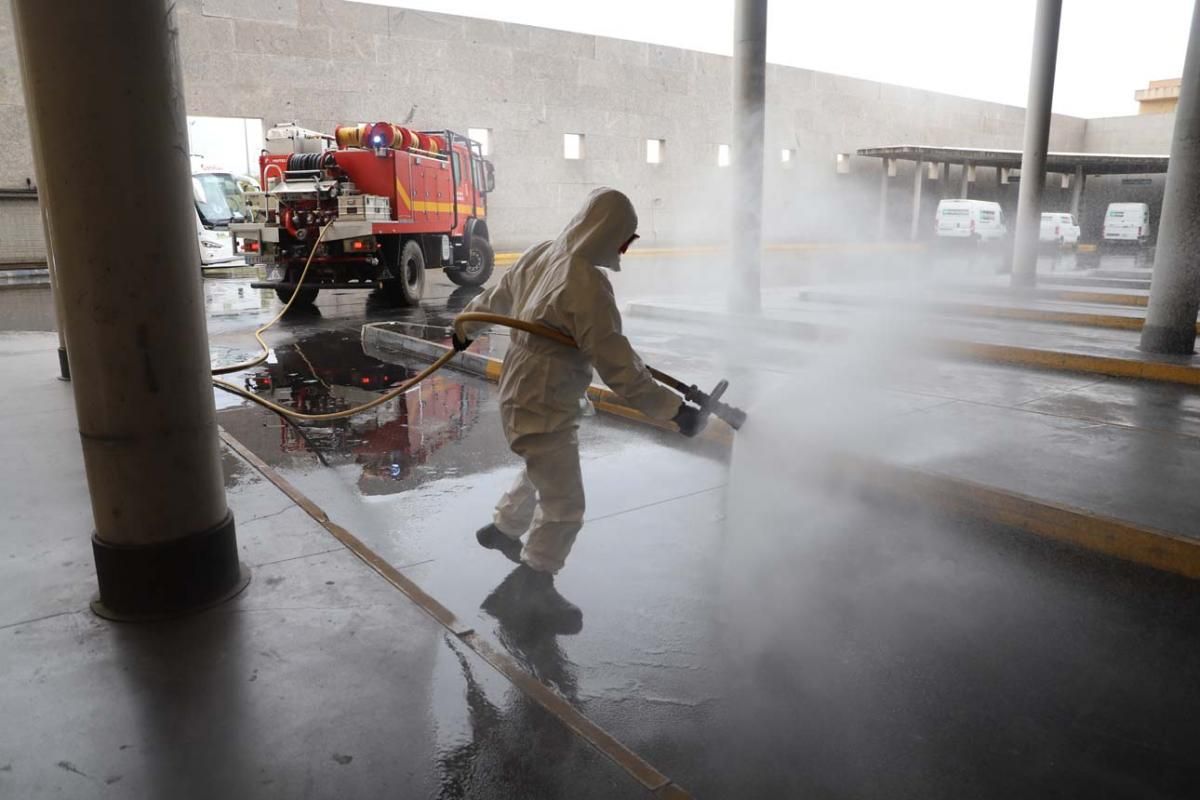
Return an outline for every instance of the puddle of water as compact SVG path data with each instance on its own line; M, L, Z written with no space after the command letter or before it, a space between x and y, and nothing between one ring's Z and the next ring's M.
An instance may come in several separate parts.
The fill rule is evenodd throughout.
M256 441L258 454L275 467L290 462L295 454L310 454L328 466L359 464L358 488L365 495L389 494L403 490L435 453L458 441L480 420L480 408L489 394L487 385L444 370L428 379L401 397L352 418L321 422L264 421L263 414L245 415L246 404L220 411L221 421L239 439L244 433ZM267 363L232 377L248 389L283 406L308 414L334 413L361 404L412 377L423 364L388 363L364 354L359 337L337 330L320 331L274 348ZM265 447L261 428L276 428L279 442L273 447Z

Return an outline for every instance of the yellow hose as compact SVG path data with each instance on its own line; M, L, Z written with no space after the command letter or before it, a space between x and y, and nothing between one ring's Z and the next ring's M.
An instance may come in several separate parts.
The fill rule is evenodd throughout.
M212 375L228 374L250 368L262 363L268 358L270 349L262 337L263 333L277 323L290 309L298 295L318 247L332 223L323 226L311 250L291 296L288 301L274 318L254 331L254 335L260 345L261 351L260 355L248 361L216 368L211 371ZM213 382L223 388L231 385L220 381Z
M454 329L461 335L460 324L474 322L507 327L519 330L552 340L572 348L577 348L576 342L569 336L557 330L547 326L497 314L486 312L465 312L458 315L453 322Z
M235 385L215 378L212 383L219 388L237 395L256 403L276 413L296 420L313 421L329 421L347 418L385 403L405 393L437 371L454 357L458 353L452 348L417 375L400 385L364 404L337 412L318 414L310 414L299 412L273 402Z

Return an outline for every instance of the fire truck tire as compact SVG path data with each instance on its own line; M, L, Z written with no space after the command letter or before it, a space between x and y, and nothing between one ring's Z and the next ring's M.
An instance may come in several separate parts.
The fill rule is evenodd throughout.
M397 277L384 283L384 289L389 299L394 303L407 306L418 306L423 294L425 275L425 261L423 251L418 241L409 239L400 250L398 264L391 270Z
M495 260L494 251L489 241L481 236L473 236L471 240L467 264L446 269L446 273L452 282L460 286L482 286L492 274Z
M302 286L297 295L292 307L301 306L313 305L319 292L319 288ZM280 302L286 304L292 296L293 289L287 288L276 288L275 292Z

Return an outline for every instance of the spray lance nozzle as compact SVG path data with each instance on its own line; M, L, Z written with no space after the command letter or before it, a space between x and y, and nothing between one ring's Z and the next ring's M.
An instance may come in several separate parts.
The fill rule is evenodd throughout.
M647 367L655 379L683 395L684 400L692 403L699 407L703 419L711 414L726 422L730 427L736 430L743 426L747 418L746 412L722 402L721 398L729 386L728 380L721 379L709 394L704 392L694 385L688 385L669 375L652 367Z
M724 403L720 399L728 388L729 384L728 380L720 379L712 391L706 394L695 385L689 386L684 394L684 399L695 404L700 408L702 416L713 415L724 421L735 430L740 429L745 422L747 417L746 413L742 410Z

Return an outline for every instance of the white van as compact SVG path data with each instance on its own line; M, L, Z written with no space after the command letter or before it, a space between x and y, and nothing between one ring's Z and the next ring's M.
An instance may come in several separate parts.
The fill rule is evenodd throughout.
M1060 212L1044 212L1041 217L1039 241L1043 243L1055 243L1060 247L1073 247L1078 244L1080 233L1080 228L1072 214Z
M230 223L246 221L248 213L243 193L234 176L227 172L193 172L192 179L194 204L196 213L197 234L202 267L235 265L244 262L243 257L235 253L233 241L229 228Z
M944 199L939 202L936 214L936 235L940 238L954 238L971 239L981 242L999 241L1005 238L1008 233L1002 208L998 203L986 201L963 199Z
M1109 203L1103 223L1102 239L1106 243L1116 243L1120 242L1145 244L1151 239L1151 224L1149 206L1144 203Z

